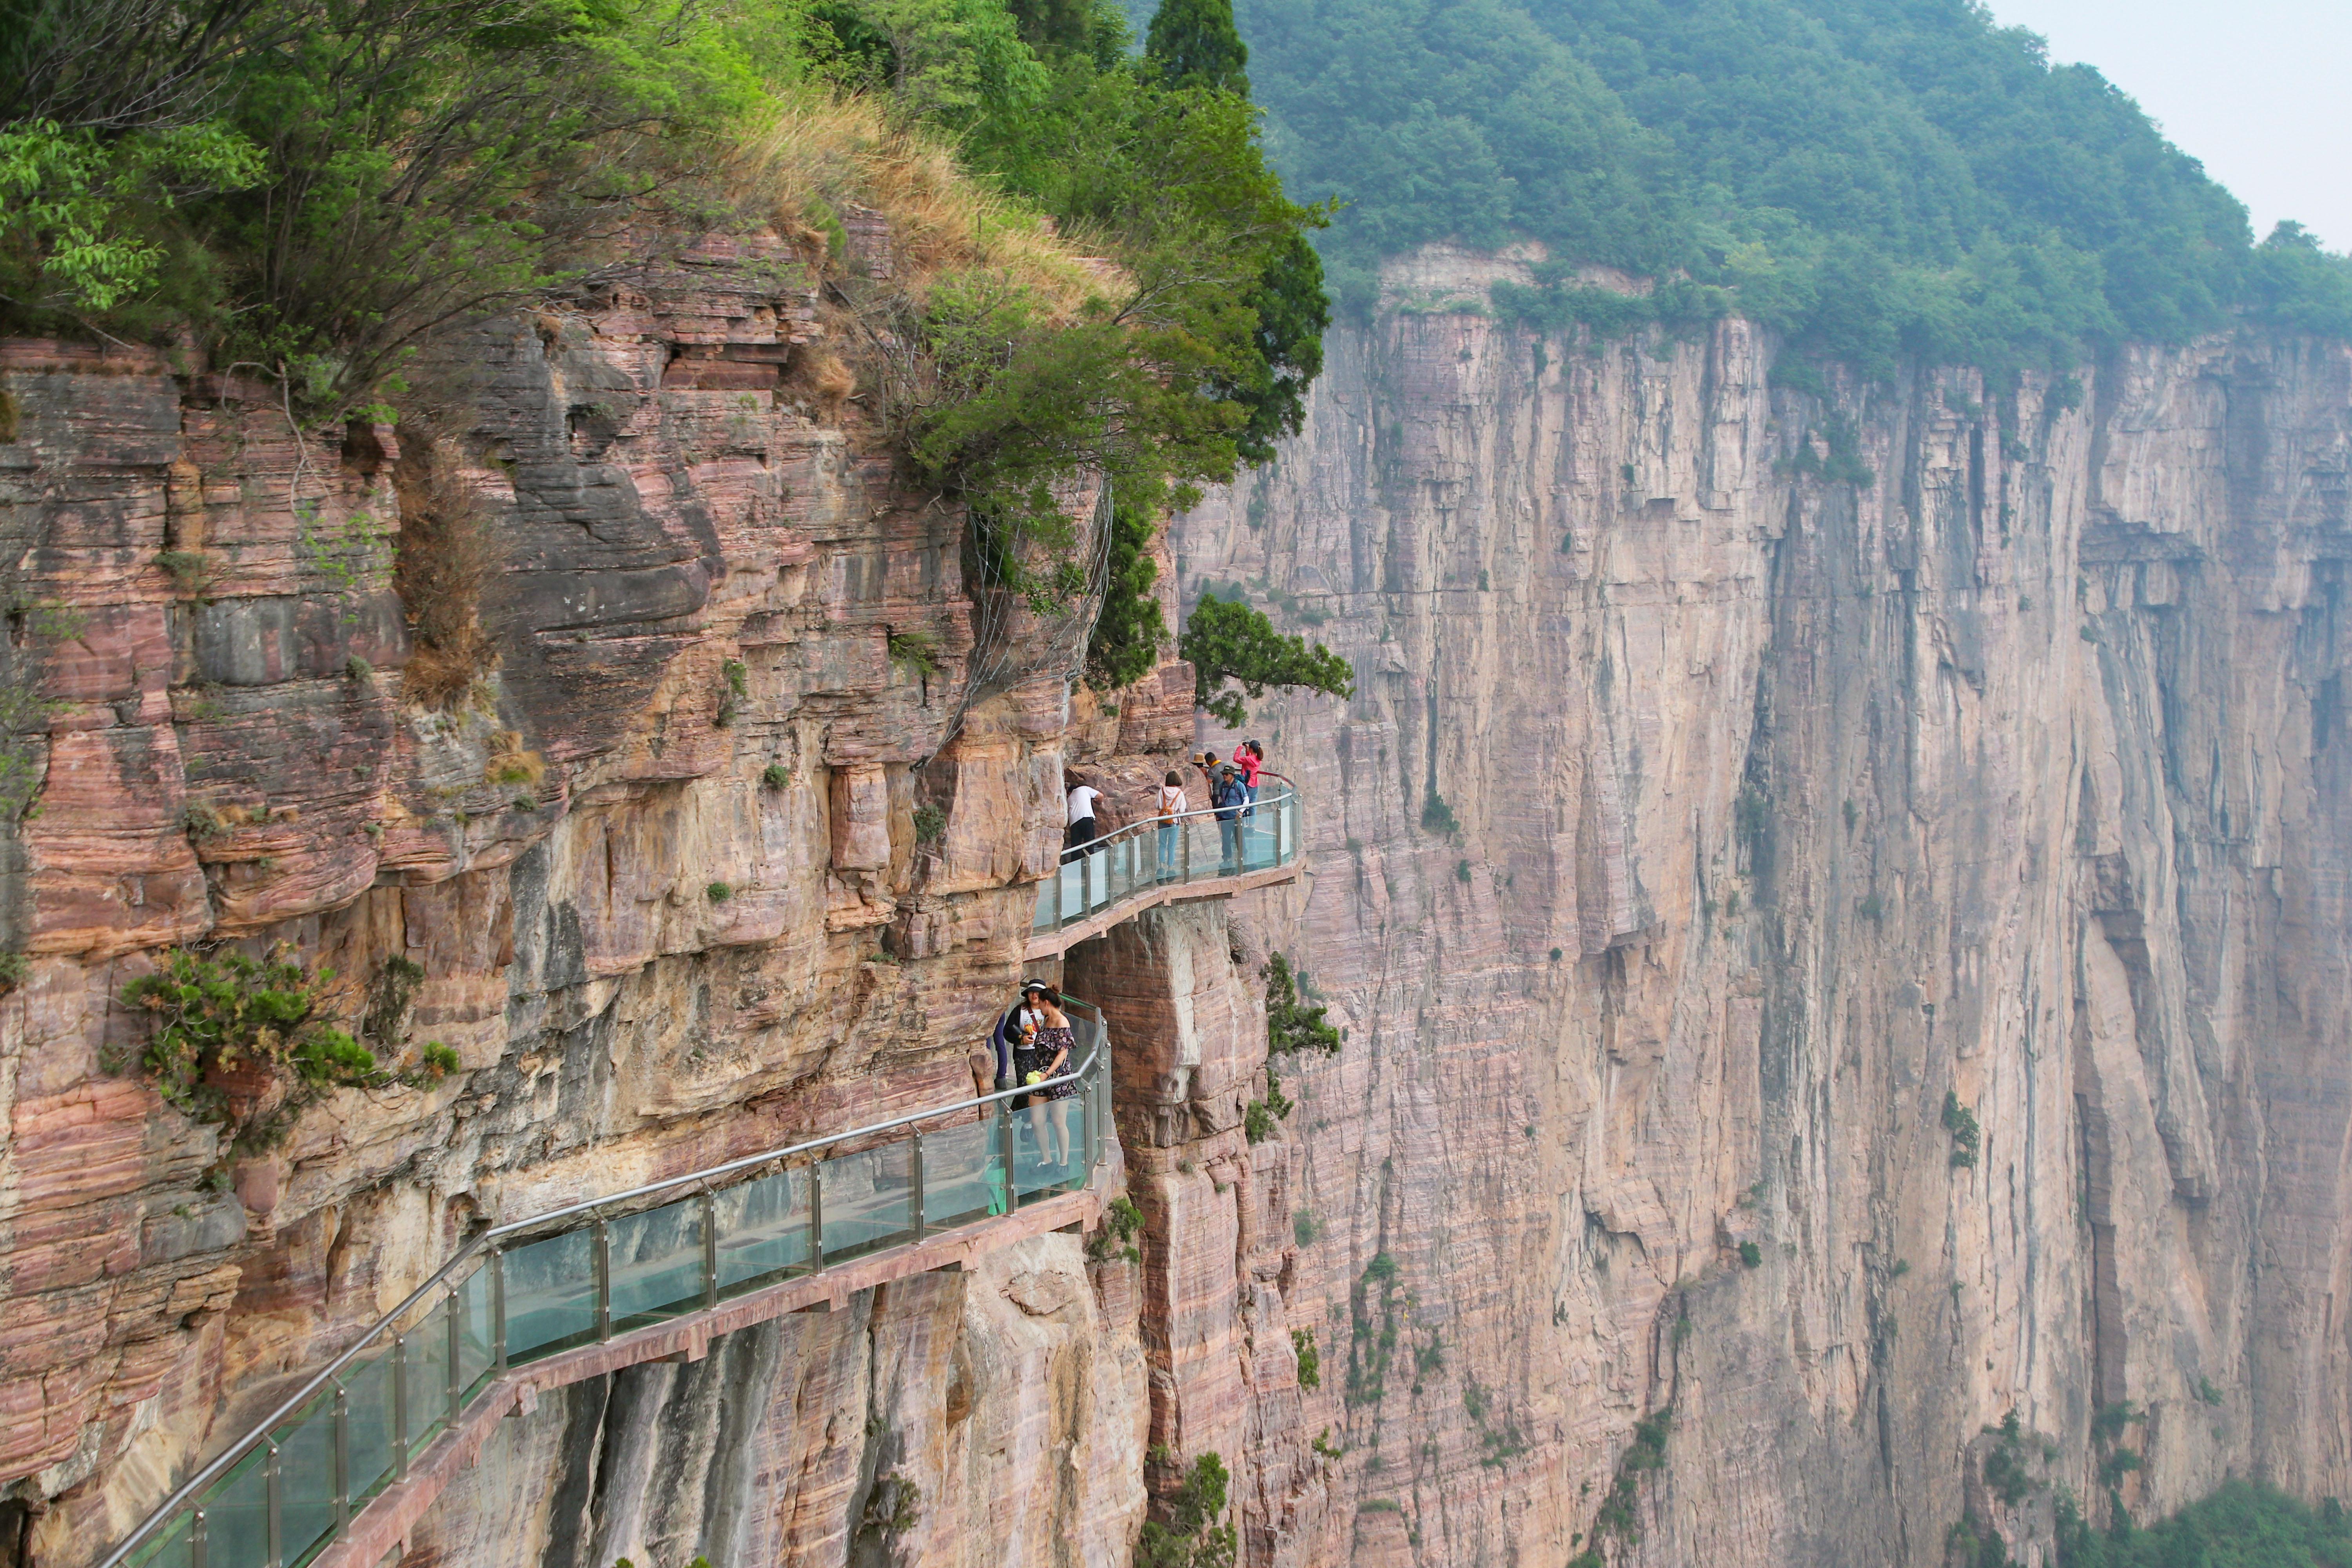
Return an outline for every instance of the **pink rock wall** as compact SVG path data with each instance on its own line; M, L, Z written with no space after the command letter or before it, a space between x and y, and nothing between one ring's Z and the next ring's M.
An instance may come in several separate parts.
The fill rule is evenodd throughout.
M1695 341L1592 344L1465 314L1395 312L1333 333L1307 426L1271 470L1213 500L1173 531L1184 594L1223 582L1352 661L1356 698L1268 700L1247 726L1306 786L1313 888L1289 952L1349 1037L1338 1059L1300 1066L1294 1205L1321 1234L1296 1256L1287 1321L1324 1323L1332 1503L1272 1550L1336 1563L1560 1562L1587 1547L1638 1416L1672 1406L1664 1469L1633 1477L1641 1543L1610 1534L1612 1562L1940 1562L1976 1437L2010 1410L2060 1446L2047 1477L2103 1510L2095 1410L2126 1398L2147 1414L2121 1440L2146 1458L2122 1498L2144 1520L2246 1473L2314 1498L2352 1490L2352 1337L2339 1302L2352 1283L2347 984L2346 645L2335 605L2347 559L2352 359L2341 346L2246 341L2138 351L2006 398L1958 374L1842 389L1833 405L1768 384L1774 345L1738 321ZM1958 1163L1946 1096L1980 1129L1976 1163Z
M491 322L419 365L436 442L462 456L497 552L478 611L498 658L446 709L422 706L404 687L412 637L391 583L404 518L395 465L417 428L308 426L268 387L153 355L0 343L0 517L14 606L6 673L45 700L7 752L38 783L37 811L0 838L0 945L30 960L0 1005L0 1532L42 1565L90 1562L299 1373L403 1296L479 1216L515 1215L972 1090L971 1057L1003 1003L1061 828L1060 771L1079 616L980 616L961 577L962 519L900 488L879 438L801 399L794 370L819 337L814 279L791 250L757 239L706 242L577 309ZM229 1161L215 1132L164 1107L119 1057L142 1038L117 998L169 944L283 942L337 972L334 1004L348 1017L395 957L425 971L392 1051L444 1040L464 1066L438 1089L337 1095L270 1156ZM1040 1365L974 1407L1020 1437L1006 1492L1039 1486L1082 1445L1086 1484L968 1540L951 1510L928 1515L961 1544L1087 1542L1091 1562L1117 1556L1142 1508L1118 1326L1066 1258L1031 1268L1044 1292L995 1326L1045 1321ZM803 1351L807 1378L919 1424L913 1392L973 1309L945 1286L856 1309L928 1327ZM844 1560L875 1476L851 1468L820 1496L793 1487L714 1496L700 1522L812 1562ZM983 1460L956 1456L936 1425L902 1436L982 1493ZM819 1440L789 1430L744 1440L784 1455ZM919 842L917 806L937 807L945 829ZM1101 1363L1074 1394L1066 1355ZM891 638L919 639L929 658L893 658Z

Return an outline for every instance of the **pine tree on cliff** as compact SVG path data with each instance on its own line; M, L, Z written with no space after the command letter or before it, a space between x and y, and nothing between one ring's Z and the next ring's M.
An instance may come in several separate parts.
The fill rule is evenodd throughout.
M1162 0L1149 27L1145 55L1158 66L1170 86L1208 88L1248 95L1249 84L1244 72L1248 53L1236 27L1231 0Z

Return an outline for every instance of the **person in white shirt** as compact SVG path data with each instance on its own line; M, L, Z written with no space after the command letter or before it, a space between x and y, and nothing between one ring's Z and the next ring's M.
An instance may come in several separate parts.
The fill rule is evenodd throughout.
M1181 828L1179 819L1189 808L1181 773L1172 770L1166 773L1157 798L1157 857L1159 880L1171 880L1177 875L1179 837Z
M1100 792L1087 784L1074 772L1065 771L1066 795L1066 860L1069 851L1076 851L1097 837L1097 802L1101 798Z

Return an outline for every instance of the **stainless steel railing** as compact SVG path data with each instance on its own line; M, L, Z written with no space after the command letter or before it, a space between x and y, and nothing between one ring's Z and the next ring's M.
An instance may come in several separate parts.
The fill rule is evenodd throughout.
M1296 861L1301 847L1298 793L1294 782L1268 771L1261 773L1260 795L1247 815L1220 821L1215 809L1191 810L1171 820L1147 818L1063 852L1058 870L1040 884L1032 933L1076 924L1123 901L1167 886L1215 880Z
M753 1155L481 1230L395 1308L173 1493L101 1563L100 1568L299 1568L334 1541L506 1368L640 1327L709 1310L732 1297L976 1223L1091 1182L1104 1158L1111 1128L1108 1039L1098 1009L1066 997L1082 1062L1044 1086L1001 1090ZM1069 1134L1069 1162L1048 1164L1018 1100L1061 1083L1079 1088L1057 1112Z

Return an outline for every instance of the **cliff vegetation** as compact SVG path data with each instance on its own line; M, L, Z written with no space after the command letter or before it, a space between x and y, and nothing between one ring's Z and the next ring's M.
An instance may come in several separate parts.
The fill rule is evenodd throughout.
M1645 319L1685 326L1734 310L1790 334L1801 348L1883 376L1901 353L1997 371L2065 364L2125 340L2177 343L2240 318L2294 331L2352 335L2352 260L2328 254L2293 223L2255 244L2242 206L2092 67L2051 65L2041 39L1960 0L1767 0L1763 3L1520 0L1244 0L1238 10L1277 163L1294 187L1346 204L1325 247L1343 301L1369 304L1378 258L1446 237L1480 248L1532 237L1561 263L1602 263L1670 283L1642 305L1580 286L1565 264L1536 290L1496 290L1504 311L1619 330Z

